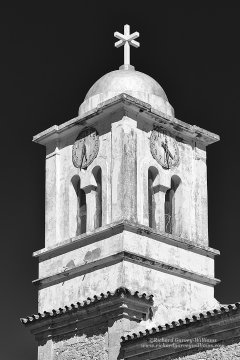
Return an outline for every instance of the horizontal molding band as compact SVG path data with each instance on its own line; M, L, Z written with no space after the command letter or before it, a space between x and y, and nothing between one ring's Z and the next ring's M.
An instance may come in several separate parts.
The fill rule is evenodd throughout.
M209 257L213 258L221 253L219 251L209 247L197 244L195 244L191 241L175 236L171 234L161 233L149 227L135 223L125 220L121 220L121 221L109 224L95 230L94 232L83 234L77 237L69 239L53 247L48 249L44 249L34 252L33 256L39 258L39 261L43 261L65 253L88 245L105 239L117 234L127 231L138 234L139 236L143 236L151 238L155 240L187 250L196 253Z
M133 263L156 270L162 272L166 273L183 278L210 286L214 286L220 282L218 279L201 275L201 274L196 273L177 266L173 266L169 264L165 263L161 261L157 261L149 257L141 256L135 253L123 251L113 255L94 261L76 267L63 272L58 273L48 277L37 279L32 282L40 288L45 288L54 285L58 283L64 282L75 277L83 275L100 269L106 267L119 263L123 261L127 261Z
M143 117L147 120L161 125L163 127L183 136L186 139L200 142L205 145L209 145L219 140L219 136L218 135L201 128L195 125L191 125L166 114L154 108L149 104L130 95L125 93L121 93L101 103L95 108L85 113L81 116L72 119L60 125L55 125L38 134L33 137L34 142L44 145L59 138L64 132L69 131L73 128L80 125L90 125L93 119L98 121L102 121L106 114L122 107L126 111L133 110L138 116L140 111Z

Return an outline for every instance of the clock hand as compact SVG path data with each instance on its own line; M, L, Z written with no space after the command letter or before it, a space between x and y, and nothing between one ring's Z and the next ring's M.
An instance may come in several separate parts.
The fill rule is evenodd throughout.
M169 168L169 155L167 151L166 156L167 167Z
M167 163L168 168L169 166L169 156L172 160L174 158L167 145L167 143L162 142L162 147L164 148L165 154L164 152L165 156L165 159Z
M86 160L86 150L85 139L84 141L82 150L81 159L81 165L82 167L84 156Z
M167 145L163 142L161 144L165 151L166 152Z
M164 150L164 163L167 163L168 165L167 152L167 147L166 143L162 142L161 144Z
M171 158L172 159L173 159L173 155L171 153L169 149L167 149L168 153Z
M173 159L174 158L167 145L168 144L166 144L162 142L162 145L166 153L168 153L169 156Z

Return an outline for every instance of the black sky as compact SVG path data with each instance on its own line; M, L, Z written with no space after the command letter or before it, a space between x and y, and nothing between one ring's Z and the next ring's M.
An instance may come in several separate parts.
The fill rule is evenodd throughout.
M55 124L60 124L76 116L78 108L91 85L102 75L119 67L123 61L123 50L114 48L113 31L123 32L123 24L129 23L132 31L139 31L141 47L131 51L132 64L140 71L150 75L159 82L165 91L178 119L196 125L220 135L222 140L208 148L209 235L211 247L221 250L221 256L216 259L216 277L221 279L222 283L216 287L216 298L222 303L232 303L240 300L240 290L237 279L239 268L239 211L240 193L238 184L239 174L239 94L240 73L239 36L239 8L231 6L203 7L194 6L190 7L179 2L179 6L167 5L165 1L124 2L90 1L67 2L61 3L19 2L1 5L0 14L1 58L1 203L2 207L1 244L1 303L2 333L1 360L28 360L37 359L34 337L18 322L20 317L37 312L37 292L30 282L37 277L37 263L31 256L32 252L44 247L44 186L45 148L31 142L33 136Z

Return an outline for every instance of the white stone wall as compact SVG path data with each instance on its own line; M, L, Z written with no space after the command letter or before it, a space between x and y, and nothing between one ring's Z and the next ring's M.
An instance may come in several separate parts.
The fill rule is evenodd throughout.
M67 306L73 303L84 301L89 297L93 297L96 295L110 291L114 292L119 287L123 286L123 263L119 263L85 274L79 275L74 278L68 280L66 276L66 281L61 282L39 290L39 312L47 311L51 311L52 309L56 309Z
M124 264L124 281L126 288L131 287L132 290L141 293L154 294L154 307L153 305L154 315L153 320L148 324L149 328L181 319L191 314L196 313L216 307L218 304L214 297L214 288L203 284L149 268L136 264L130 263L126 261Z
M156 217L158 231L164 231L164 198L166 190L170 187L172 176L176 175L182 180L176 192L176 205L175 234L196 243L208 245L207 193L206 156L205 148L194 142L179 141L178 145L180 157L180 161L178 166L169 170L163 169L151 155L149 142L152 126L132 118L116 114L106 119L107 126L101 122L94 124L100 135L100 146L98 155L87 170L79 170L72 165L72 145L81 128L76 128L74 132L60 140L47 146L46 173L46 247L51 247L68 238L76 236L76 208L77 204L71 182L73 176L79 176L81 181L81 189L91 185L95 187L95 181L92 172L96 166L100 166L102 170L102 193L103 225L125 218L131 221L148 226L148 170L150 166L154 167L159 174L156 184L162 188L156 195L156 200L158 205ZM88 207L88 231L93 230L94 207L92 194L87 193Z
M176 176L182 179L176 193L174 235L196 244L208 246L206 149L198 143L182 139L178 141L180 161L178 166L168 170L162 168L153 157L150 150L150 137L153 124L144 120L144 116L118 110L110 113L96 122L93 117L91 126L95 127L99 134L100 143L98 155L86 170L79 170L72 164L72 146L83 126L73 127L47 145L46 172L46 250L61 245L65 240L76 237L77 198L70 179L76 176L80 178L80 188L94 190L86 191L87 209L87 233L94 233L94 218L95 214L94 189L96 182L92 172L98 165L102 169L102 226L105 227L117 221L126 220L133 223L148 226L148 168L153 167L158 173L155 185L160 189L156 194L157 209L156 214L156 232L164 234L164 205L165 193L171 186L171 177ZM172 321L175 317L182 317L189 313L216 306L213 287L195 280L190 276L183 277L126 261L110 266L104 263L106 257L116 254L120 251L127 251L165 263L202 276L214 278L214 260L206 255L202 255L189 249L178 247L176 243L171 245L156 239L125 232L124 234L115 235L104 240L92 242L73 250L40 262L39 267L39 278L65 273L70 268L80 267L89 262L97 260L102 261L102 268L86 271L68 279L67 272L65 281L50 284L39 291L39 311L49 310L67 305L107 291L115 291L117 287L124 286L135 291L151 293L155 296L156 320ZM86 261L87 254L97 255Z
M210 277L214 277L214 259L208 256L199 254L188 249L184 249L164 242L160 239L156 239L128 231L121 232L123 233L110 236L103 240L93 242L81 247L80 240L79 238L79 248L67 252L57 256L52 257L39 263L39 276L42 278L53 275L60 272L66 271L70 266L75 267L90 263L95 260L103 259L108 256L116 254L121 251L127 251L163 262L173 266L178 266L186 270Z

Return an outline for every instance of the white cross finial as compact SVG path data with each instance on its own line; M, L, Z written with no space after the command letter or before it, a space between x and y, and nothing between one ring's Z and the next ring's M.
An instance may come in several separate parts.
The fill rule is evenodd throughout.
M114 37L115 37L120 40L116 42L115 43L115 47L117 47L117 48L123 45L124 45L124 64L123 68L126 69L127 69L131 68L130 61L130 45L131 45L137 48L140 46L140 43L134 40L139 37L139 32L135 32L132 34L130 34L130 26L128 25L124 25L124 34L117 32L114 33Z

